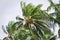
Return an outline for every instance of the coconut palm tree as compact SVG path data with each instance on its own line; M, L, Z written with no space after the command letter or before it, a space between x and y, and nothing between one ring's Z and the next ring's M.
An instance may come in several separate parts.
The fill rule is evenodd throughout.
M6 37L2 40L13 40L13 36L15 29L16 31L15 22L14 21L10 21L6 27L6 30L3 25L2 28L6 35L7 33L8 37Z
M42 39L46 40L44 39L49 40L46 38L49 38L47 37L53 35L52 34L48 27L50 26L48 25L47 25L46 21L47 23L49 19L50 19L48 14L44 11L40 9L42 5L40 4L36 6L35 6L32 4L30 4L26 5L25 3L21 2L21 6L23 14L24 19L23 17L23 19L17 16L16 19L18 19L20 21L20 25L18 26L18 30L20 26L20 28L23 27L29 30L31 34L33 39L30 40L37 40L35 38L36 36L42 40ZM21 26L21 24L22 24L22 25ZM52 35L50 35L50 34L51 34Z

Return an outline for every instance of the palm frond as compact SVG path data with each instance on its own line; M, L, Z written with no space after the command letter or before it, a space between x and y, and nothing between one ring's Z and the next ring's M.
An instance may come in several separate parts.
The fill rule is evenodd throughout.
M49 39L50 40L56 40L56 36L54 36Z
M23 19L18 16L17 15L16 20L25 20Z
M41 9L42 4L40 4L36 6L33 10L31 14L31 16L36 14L40 12L40 7Z
M2 39L4 40L10 40L6 37L4 38Z
M7 34L7 33L3 25L2 26L3 31Z

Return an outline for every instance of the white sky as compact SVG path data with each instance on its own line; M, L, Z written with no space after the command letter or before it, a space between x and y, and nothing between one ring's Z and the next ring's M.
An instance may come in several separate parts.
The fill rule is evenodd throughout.
M0 0L0 34L0 38L3 38L7 35L2 31L2 27L1 26L3 25L7 25L9 21L14 20L15 20L15 18L18 14L21 18L22 16L21 7L20 6L20 2L23 1L27 3L28 4L29 3L33 3L35 5L39 4L43 4L43 5L42 9L46 9L49 5L49 2L46 0ZM58 3L58 0L53 0L54 3ZM52 10L52 12L53 12L53 11Z

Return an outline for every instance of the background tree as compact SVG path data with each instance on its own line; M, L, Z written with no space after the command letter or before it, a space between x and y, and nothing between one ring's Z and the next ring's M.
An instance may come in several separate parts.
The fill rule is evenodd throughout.
M60 3L58 4L53 3L52 0L49 0L50 4L50 5L47 10L51 10L52 7L55 11L54 13L50 13L51 16L56 17L56 19L55 17L56 21L54 19L54 24L57 23L59 27L58 33L59 35L57 36L60 36L60 31L59 33L60 29ZM55 28L54 26L53 28Z

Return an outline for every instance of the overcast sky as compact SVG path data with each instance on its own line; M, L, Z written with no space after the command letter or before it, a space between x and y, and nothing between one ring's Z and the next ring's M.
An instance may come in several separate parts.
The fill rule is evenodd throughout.
M2 31L2 27L1 26L3 25L7 25L9 21L14 20L15 20L15 18L18 14L21 18L22 17L22 13L20 5L20 2L23 1L27 3L28 4L29 3L33 3L35 5L39 4L43 4L42 9L46 9L49 5L49 2L46 0L0 0L0 38L3 38L7 35ZM58 0L53 0L54 3L58 3ZM53 10L52 11L53 13Z

